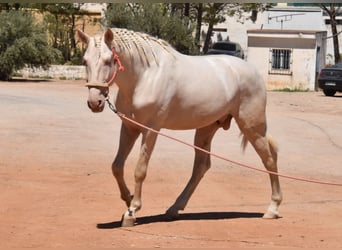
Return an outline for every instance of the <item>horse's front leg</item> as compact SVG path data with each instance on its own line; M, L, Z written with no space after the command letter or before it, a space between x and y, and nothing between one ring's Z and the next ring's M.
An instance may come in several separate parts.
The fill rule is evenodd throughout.
M142 204L141 198L142 194L142 184L145 179L147 171L148 163L156 141L157 134L146 130L143 134L142 141L139 158L135 171L135 188L133 198L128 209L123 216L122 225L126 227L129 226L133 226L136 220L135 216L135 212L141 208Z
M119 148L116 156L112 164L112 171L115 178L118 184L120 191L121 197L126 203L127 207L129 207L131 202L131 195L129 190L125 182L124 177L124 165L127 158L132 149L133 146L140 133L140 131L132 127L130 127L122 123L121 129L120 136Z

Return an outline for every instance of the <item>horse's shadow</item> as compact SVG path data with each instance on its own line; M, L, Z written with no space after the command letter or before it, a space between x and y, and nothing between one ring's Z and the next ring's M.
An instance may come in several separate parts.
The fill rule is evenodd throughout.
M264 215L262 213L252 212L206 212L202 213L189 213L179 214L179 217L176 219L177 221L182 220L222 220L226 219L249 218L260 218ZM166 218L165 214L158 214L160 215L155 215L142 217L138 217L136 221L136 225L141 225L160 222L171 222ZM97 229L112 229L121 227L121 221L112 221L114 222L101 223L97 224Z

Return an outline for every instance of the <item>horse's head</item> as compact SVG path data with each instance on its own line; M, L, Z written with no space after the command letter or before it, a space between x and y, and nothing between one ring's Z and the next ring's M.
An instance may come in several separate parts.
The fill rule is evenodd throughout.
M77 30L78 37L83 43L87 44L87 48L85 53L83 57L83 61L86 66L87 74L87 81L86 85L89 90L89 96L87 102L90 109L94 112L102 112L105 106L105 101L109 91L109 87L111 83L114 79L114 75L116 74L115 67L115 63L114 54L112 49L113 33L110 29L106 29L108 30L100 37L91 37L85 33L80 30Z

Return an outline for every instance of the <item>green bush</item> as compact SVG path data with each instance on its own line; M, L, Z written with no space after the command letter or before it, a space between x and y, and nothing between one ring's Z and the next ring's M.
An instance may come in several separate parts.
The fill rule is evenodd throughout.
M0 80L9 80L13 71L21 69L26 66L35 67L41 66L47 68L49 65L60 57L60 52L49 47L47 38L46 29L41 25L35 22L35 20L31 13L22 11L11 11L7 12L1 12L0 19Z
M164 5L159 3L151 4L153 3L138 3L134 4L128 3L118 3L110 5L112 6L106 11L106 20L109 27L125 28L146 33L159 38L166 40L180 52L186 54L194 54L198 53L192 33L194 28L188 18L180 18L180 16L175 15L171 15Z

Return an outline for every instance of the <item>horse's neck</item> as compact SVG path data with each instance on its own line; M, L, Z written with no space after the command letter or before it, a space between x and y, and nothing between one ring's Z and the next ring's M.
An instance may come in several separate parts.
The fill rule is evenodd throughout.
M125 69L123 72L119 72L118 76L119 80L126 81L128 77L131 80L139 81L139 80L146 71L153 71L156 67L160 67L163 61L168 60L166 61L174 60L175 56L168 51L158 45L154 48L149 47L145 43L144 47L139 48L133 47L134 45L130 48L124 47L117 51L121 62Z
M176 51L167 44L162 44L162 42L153 40L148 41L140 40L136 40L135 43L119 44L112 44L116 47L118 47L117 52L120 58L122 64L125 68L123 72L118 72L117 78L115 80L120 90L120 94L126 96L126 98L133 98L134 91L138 84L149 84L142 81L143 75L150 74L154 74L159 68L169 70L168 64L175 60L178 60L182 55Z

